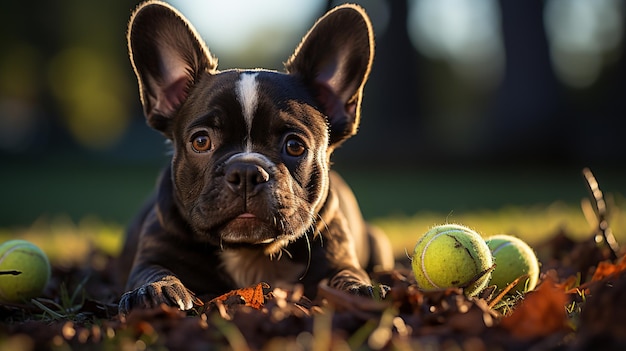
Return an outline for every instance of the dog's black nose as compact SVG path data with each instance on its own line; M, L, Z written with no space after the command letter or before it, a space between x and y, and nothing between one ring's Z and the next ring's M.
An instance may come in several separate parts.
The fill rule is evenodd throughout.
M234 192L241 195L255 195L270 179L268 172L262 167L258 165L249 163L234 163L226 167L225 178L226 182L230 189Z

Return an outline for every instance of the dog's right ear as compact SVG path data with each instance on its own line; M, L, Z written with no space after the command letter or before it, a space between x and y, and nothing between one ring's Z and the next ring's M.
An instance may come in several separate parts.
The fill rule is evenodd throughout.
M327 116L330 129L330 145L336 147L357 132L360 119L360 109L364 86L367 80L372 64L374 53L374 33L368 16L360 5L344 4L333 9L320 18L306 35L294 53L284 65L288 73L301 78L317 99L323 113Z
M128 32L128 45L131 62L138 79L141 101L143 105L144 113L150 126L171 138L171 123L176 113L187 97L191 88L201 73L216 71L217 61L211 54L192 26L176 9L165 3L153 1L140 4L131 17Z

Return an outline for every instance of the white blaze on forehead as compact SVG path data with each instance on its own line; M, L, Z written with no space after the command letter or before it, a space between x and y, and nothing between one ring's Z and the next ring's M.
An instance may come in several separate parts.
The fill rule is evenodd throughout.
M243 115L247 128L248 133L247 144L248 149L250 149L250 132L254 115L257 108L258 98L258 85L256 79L258 72L251 73L242 73L236 87L237 97L241 105Z

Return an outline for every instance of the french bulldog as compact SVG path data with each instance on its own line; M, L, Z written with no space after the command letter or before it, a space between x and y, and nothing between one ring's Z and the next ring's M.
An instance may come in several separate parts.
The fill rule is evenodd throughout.
M332 152L357 131L364 85L370 72L374 50L373 30L363 9L355 5L344 5L333 9L317 21L285 64L285 72L260 69L218 71L216 60L189 22L175 9L166 3L151 1L138 6L131 18L128 33L130 59L138 80L141 100L147 123L165 136L172 146L171 162L159 178L156 193L129 228L121 259L133 260L124 293L119 302L120 313L165 304L185 310L193 308L199 296L214 297L236 289L264 282L273 287L291 287L301 284L308 298L315 298L320 281L335 289L361 295L371 295L375 289L367 273L376 267L384 270L393 268L393 258L390 243L383 233L365 223L350 187L330 168Z

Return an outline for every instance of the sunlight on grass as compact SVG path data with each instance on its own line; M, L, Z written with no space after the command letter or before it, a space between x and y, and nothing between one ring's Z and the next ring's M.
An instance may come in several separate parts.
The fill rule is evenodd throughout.
M547 240L561 229L576 239L582 239L592 234L593 229L584 216L582 210L578 207L557 202L547 206L521 207L508 207L495 211L474 211L459 213L445 213L421 212L411 217L396 216L374 219L372 222L384 230L390 238L397 257L402 257L406 252L411 253L419 237L433 226L446 223L457 223L469 226L485 237L492 235L504 233L518 236L533 245ZM98 247L108 254L117 255L122 247L125 226L114 223L105 223L93 216L85 217L77 223L66 216L41 217L28 227L18 228L0 228L0 240L21 239L28 240L41 247L48 255L52 261L58 264L69 264L79 262L88 254L93 247ZM626 241L626 210L614 210L609 221L618 241Z
M533 245L547 240L561 229L574 238L579 239L587 237L592 234L593 229L587 221L580 208L557 202L548 206L522 207L508 207L495 211L479 211L460 213L419 213L412 217L394 217L375 219L374 223L385 231L391 240L396 256L400 257L407 252L411 253L419 237L435 225L449 223L456 223L468 226L480 233L484 237L499 234L509 234L519 237ZM614 210L610 219L610 224L618 241L626 239L626 210Z
M57 216L53 218L43 217L34 222L31 226L24 228L0 228L0 238L2 242L13 239L24 239L32 242L43 249L47 254L52 262L59 264L69 264L79 262L88 254L93 247L98 247L108 254L115 255L120 251L123 237L123 226L115 224L104 223L95 217L91 216L86 217L76 223L66 216Z

